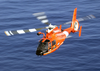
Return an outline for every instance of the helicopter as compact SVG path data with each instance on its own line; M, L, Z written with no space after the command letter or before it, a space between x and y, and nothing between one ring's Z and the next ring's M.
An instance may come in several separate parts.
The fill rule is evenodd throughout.
M46 32L46 36L45 33L41 32L38 32L37 35L39 35L43 34L43 38L40 39L39 44L36 51L36 55L42 56L43 55L47 55L57 50L64 42L66 38L70 38L73 36L69 36L71 32L72 33L79 32L79 38L81 35L82 25L81 27L79 23L80 21L84 21L86 20L95 18L95 16L93 15L89 15L82 18L80 18L76 19L77 13L77 8L75 8L73 14L72 21L67 22L59 25L53 25L50 23L49 22L46 15L45 16L45 12L34 13L33 15L39 20L41 20L41 22L49 26L41 28L39 28L35 29L35 28L23 30L18 30L12 31L14 30L8 31L4 31L7 36L10 36L18 34L24 34L30 32L35 32L43 29L47 29ZM66 25L67 24L71 24L72 25L68 28L64 29L62 29L62 25Z

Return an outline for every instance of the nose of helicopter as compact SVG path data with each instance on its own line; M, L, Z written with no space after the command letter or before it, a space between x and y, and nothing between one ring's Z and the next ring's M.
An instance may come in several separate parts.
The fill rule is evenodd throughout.
M43 54L42 50L37 50L36 53L36 55L43 55Z

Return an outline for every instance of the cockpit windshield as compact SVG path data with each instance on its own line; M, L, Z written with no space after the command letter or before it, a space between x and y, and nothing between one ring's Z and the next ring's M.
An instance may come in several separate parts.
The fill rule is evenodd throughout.
M45 42L42 38L39 42L39 45L36 52L37 55L42 55L47 52L48 52L48 42L50 42L50 40L46 39Z
M44 40L46 41L42 42L43 40L44 39L40 40L39 44L43 44L44 45L48 44L49 40Z
M47 39L43 42L42 43L43 40L44 39L40 40L39 44L39 48L45 50L43 49L48 49L48 42L49 42L51 41Z

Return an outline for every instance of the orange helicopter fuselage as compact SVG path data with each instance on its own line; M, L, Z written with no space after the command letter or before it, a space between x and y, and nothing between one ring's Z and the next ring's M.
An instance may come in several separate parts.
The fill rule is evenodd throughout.
M45 34L47 35L45 37L44 33L39 32L39 34L43 34L42 42L43 42L48 39L49 40L50 40L48 43L48 52L42 54L45 55L49 54L55 51L62 45L64 41L70 33L71 33L72 29L71 27L63 30L62 30L60 25L60 28L56 27L50 32ZM55 41L55 44L54 44L51 42ZM47 29L47 31L48 31L48 30Z
M39 55L46 55L51 53L57 50L63 43L66 38L68 38L68 36L72 31L72 33L79 32L79 38L81 36L81 32L82 26L80 26L80 31L79 28L79 23L77 19L76 20L77 8L75 8L73 14L72 22L70 27L66 29L62 30L61 27L62 26L61 24L59 29L57 26L50 25L48 29L47 31L46 29L46 37L44 33L40 32L37 33L39 34L43 34L43 38L41 39L39 43L40 43L37 49L36 54Z

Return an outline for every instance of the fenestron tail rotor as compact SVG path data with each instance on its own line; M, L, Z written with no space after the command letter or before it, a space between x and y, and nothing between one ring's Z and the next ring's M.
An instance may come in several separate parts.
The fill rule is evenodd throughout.
M13 31L15 30L9 31L4 31L7 36L10 36L18 34L24 34L29 32L33 32L38 31L42 29L45 29L46 27L42 28L40 28L34 29L36 28L31 29L21 30L17 30Z
M40 13L36 13L32 14L36 17L37 17L38 20L41 20L42 23L49 25L50 24L48 18L47 20L47 15L46 17L45 12L38 12Z

